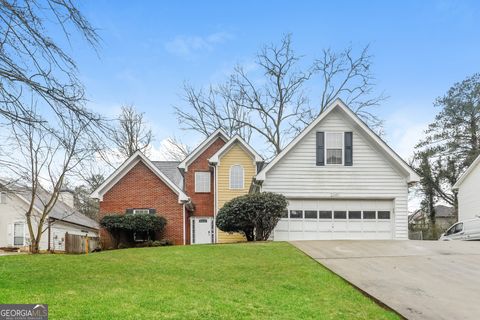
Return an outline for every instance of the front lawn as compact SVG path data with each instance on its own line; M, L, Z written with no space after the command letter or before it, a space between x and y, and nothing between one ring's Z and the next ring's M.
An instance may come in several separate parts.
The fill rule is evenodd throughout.
M0 257L0 303L48 303L50 319L234 319L240 318L269 319L398 319L395 314L382 308L338 277L287 243L258 243L250 244L187 246L128 249L81 255L25 255Z

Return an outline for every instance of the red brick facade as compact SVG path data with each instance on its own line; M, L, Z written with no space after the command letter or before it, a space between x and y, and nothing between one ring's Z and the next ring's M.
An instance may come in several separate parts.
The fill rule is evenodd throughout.
M127 208L155 208L158 215L161 215L167 219L167 224L161 237L172 240L175 244L183 244L183 205L178 203L178 195L169 187L153 172L142 162L139 162L109 190L104 194L103 199L100 203L100 208L99 212L100 218L107 214L125 214ZM108 248L110 240L107 231L102 231L101 236L105 246Z
M103 199L100 203L99 218L107 214L125 214L127 209L142 208L155 208L158 215L164 216L167 220L167 224L161 237L172 240L176 244L183 244L183 205L178 203L178 195L170 188L153 172L142 162L138 162L134 167L103 195ZM189 219L190 215L201 216L214 216L214 175L207 160L224 145L225 141L218 137L209 147L190 163L184 177L185 191L195 206L194 213L186 212L185 223L185 231L186 243L190 244L190 223ZM195 173L198 171L211 172L211 190L207 193L195 193ZM101 230L101 236L104 247L112 247L112 240L107 230Z
M185 174L184 178L185 184L185 192L191 199L195 206L195 211L192 215L199 216L214 216L214 174L208 163L208 159L216 153L225 143L221 138L217 138L210 146L191 163L188 166L188 170ZM196 171L210 172L211 176L211 189L209 193L195 193L195 173Z

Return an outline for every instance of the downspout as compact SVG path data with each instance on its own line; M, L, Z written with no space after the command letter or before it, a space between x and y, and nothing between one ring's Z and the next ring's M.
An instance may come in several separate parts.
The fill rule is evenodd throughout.
M214 216L213 220L214 224L212 232L214 232L214 243L216 243L218 242L216 229L216 224L217 206L218 208L217 201L217 191L218 193L217 184L217 171L216 164L208 164L213 168L214 178L214 213L213 211Z
M184 202L182 206L183 222L183 245L186 245L186 205Z
M51 220L49 217L48 222L48 250L50 253L51 247Z

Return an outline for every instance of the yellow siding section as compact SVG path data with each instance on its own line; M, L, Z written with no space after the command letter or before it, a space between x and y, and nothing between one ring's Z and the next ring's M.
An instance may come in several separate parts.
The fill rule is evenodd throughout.
M218 191L217 195L218 207L220 209L227 202L235 197L247 194L249 192L249 188L253 178L256 173L256 165L253 157L238 144L240 143L236 143L219 159L219 163L217 166L217 185ZM244 170L244 189L230 189L230 168L234 165L242 165ZM220 243L229 243L233 242L246 241L245 237L241 234L237 233L227 233L217 229L218 241Z

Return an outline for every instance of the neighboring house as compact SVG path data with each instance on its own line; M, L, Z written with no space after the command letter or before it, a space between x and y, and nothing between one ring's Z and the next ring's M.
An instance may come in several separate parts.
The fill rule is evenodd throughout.
M480 154L460 177L453 187L454 192L457 192L458 196L458 218L460 222L468 219L472 219L476 217L480 217L480 168Z
M239 136L236 136L231 139L208 160L215 168L216 202L216 213L227 202L236 197L248 194L252 182L257 172L257 168L263 164L263 158ZM218 243L223 243L245 241L246 239L243 234L237 233L225 233L218 229L216 239Z
M449 206L441 205L435 205L435 211L436 225L439 233L442 233L449 227L457 221L454 208ZM430 218L429 214L422 209L419 209L409 216L409 225L414 229L418 228L421 229L427 229L431 227Z
M98 223L82 214L73 208L73 194L69 190L64 190L60 192L59 198L44 223L44 231L41 238L40 245L40 251L65 251L65 233L80 235L87 235L91 237L97 237L99 228ZM30 192L24 188L16 187L0 192L0 247L16 247L23 250L27 250L30 243L30 237L25 215L29 205ZM38 192L34 202L34 211L33 226L36 231L38 220L45 203L50 199L50 194L46 191L41 189Z
M337 99L306 128L278 155L256 175L257 189L284 194L289 201L288 210L278 224L273 233L273 240L348 239L408 239L408 222L407 197L409 184L419 180L418 175L381 139L344 104L341 100Z
M182 162L162 161L152 161L138 151L124 162L91 196L100 200L100 215L148 212L164 216L168 220L165 229L158 237L167 238L178 244L193 244L243 241L244 237L239 234L223 233L215 228L215 216L224 204L235 197L260 190L284 194L289 201L289 208L273 233L273 240L330 239L408 239L407 204L408 185L419 180L416 173L391 149L376 135L340 100L336 100L277 156L268 165L264 165L263 159L239 136L230 138L219 129L204 141ZM104 246L112 246L110 236L105 229L101 233Z

